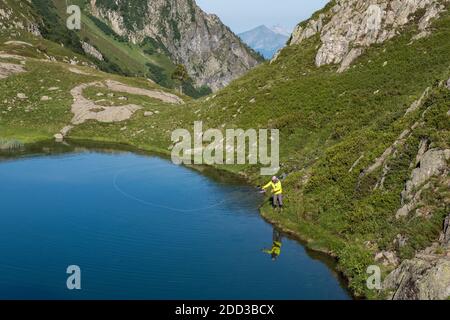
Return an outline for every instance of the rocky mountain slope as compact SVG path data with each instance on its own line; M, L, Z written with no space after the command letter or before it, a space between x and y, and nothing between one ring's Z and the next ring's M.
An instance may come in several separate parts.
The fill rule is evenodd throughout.
M260 58L240 41L220 20L216 15L204 13L197 5L194 0L154 0L150 1L126 0L90 0L90 7L93 15L106 21L118 35L125 37L133 43L141 43L149 38L158 43L167 51L175 62L186 66L188 72L195 82L196 86L207 86L215 91L227 85L234 79L244 74L260 62Z
M448 53L450 49L450 24L449 1L408 0L334 1L297 27L288 45L270 63L266 62L212 95L195 101L182 97L185 105L148 97L163 89L146 80L126 78L101 72L91 67L92 60L28 32L25 26L20 32L7 30L0 34L0 138L8 146L52 138L55 133L65 135L64 139L85 139L126 143L140 148L170 153L172 131L179 128L191 129L195 120L202 120L204 128L279 128L280 132L281 175L285 176L284 183L286 208L282 215L272 212L268 203L262 207L262 216L282 229L306 241L311 248L326 252L336 257L340 271L349 279L349 286L356 295L372 298L415 299L446 299L450 286L448 267L450 258L449 235L450 191L449 176L450 124L450 74ZM234 165L220 167L245 176L256 185L268 179L259 175L259 166ZM89 115L89 119L77 120L71 108L85 97L90 111L107 111L108 117ZM379 265L383 278L383 289L375 290L367 288L367 266ZM115 111L109 107L120 107L118 117L109 118ZM130 34L139 41L141 27ZM350 54L354 48L358 54Z
M19 2L15 1L3 0L0 3L0 30L8 30L13 32L19 30L27 31L37 36L41 35L38 24L40 22L37 17L34 13L30 1L25 1Z
M239 34L238 36L248 45L256 51L263 55L267 59L271 59L277 51L283 47L286 43L289 38L290 37L270 29L267 26L263 25L257 27L253 29Z
M171 77L178 63L186 67L190 77L182 83L183 92L193 97L199 97L222 87L235 78L242 75L262 61L262 57L249 48L222 23L217 16L204 13L193 1L147 1L123 0L119 1L107 0L92 1L88 0L72 0L67 4L75 4L81 8L82 16L81 30L70 31L66 28L67 6L66 1L52 0L32 0L20 2L9 0L1 0L0 5L0 28L29 31L38 36L60 43L78 53L86 53L102 70L129 76L141 76L149 78L161 85L169 88L180 87ZM134 12L141 12L137 16Z
M343 0L339 1L331 1L328 5L330 9L319 13L312 19L297 26L290 41L290 45L300 45L304 40L319 34L321 43L314 62L318 67L332 63L340 65L339 72L346 70L354 60L364 52L365 48L375 44L379 44L394 37L401 31L403 27L411 21L411 16L420 11L420 19L418 23L419 32L413 40L427 36L429 32L428 28L432 20L445 10L445 1L429 0L408 0L374 1Z

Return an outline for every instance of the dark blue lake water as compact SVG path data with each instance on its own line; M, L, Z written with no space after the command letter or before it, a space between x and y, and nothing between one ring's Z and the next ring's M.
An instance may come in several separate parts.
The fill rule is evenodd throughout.
M0 299L191 299L349 299L348 294L327 261L316 254L308 253L298 242L282 236L282 251L278 259L273 260L262 249L271 247L274 233L273 228L260 217L257 209L263 199L254 189L243 184L205 175L191 169L173 165L170 161L155 157L124 153L81 152L52 156L38 156L0 162ZM68 290L66 286L67 275L66 270L70 264L81 267L81 290Z

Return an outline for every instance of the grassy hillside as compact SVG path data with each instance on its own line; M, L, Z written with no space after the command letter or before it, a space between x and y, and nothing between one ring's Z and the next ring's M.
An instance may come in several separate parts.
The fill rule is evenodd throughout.
M312 38L298 46L287 47L276 62L257 69L219 93L216 98L201 104L200 118L208 117L211 128L225 124L229 127L272 127L281 129L282 172L290 174L285 182L288 209L282 216L273 213L267 204L262 211L269 220L289 229L309 241L311 247L331 252L339 257L340 268L351 279L350 285L357 294L374 295L365 291L366 267L373 262L374 253L380 250L395 250L393 242L397 234L405 235L409 240L399 253L400 258L410 258L416 250L422 249L438 238L444 216L448 211L449 189L436 183L437 194L428 194L429 205L434 214L431 219L417 217L400 220L395 219L395 213L400 206L400 194L411 172L410 164L416 156L420 141L424 136L432 140L432 147L450 148L449 91L437 85L449 78L450 22L448 12L434 26L433 36L411 43L411 37L418 32L412 24L399 36L384 44L372 48L359 58L353 68L342 74L337 74L335 66L315 68L314 61L318 39ZM373 191L382 174L382 168L359 180L360 171L371 165L397 138L405 129L410 127L419 119L426 108L430 110L425 117L425 125L415 130L400 150L396 158L388 160L390 169L383 188ZM427 87L433 87L431 95L422 107L414 113L404 116L407 108L420 97ZM256 168L242 167L255 181L264 182L257 175Z
M338 258L340 268L350 280L350 286L356 294L376 298L381 293L365 290L366 267L374 262L374 254L381 250L397 250L392 242L399 233L409 240L397 253L403 259L412 257L415 251L424 248L437 238L444 215L449 211L449 190L439 179L433 180L431 189L423 195L423 204L431 213L430 218L414 217L395 219L395 212L401 207L400 194L411 173L420 142L424 138L430 139L432 148L450 148L450 122L448 116L450 93L441 83L450 77L448 54L450 50L450 17L448 10L434 23L432 35L411 43L411 37L417 33L416 25L408 25L400 35L385 43L370 48L358 59L350 70L339 74L336 66L315 67L314 60L319 40L316 36L297 46L287 47L276 62L262 65L214 95L182 105L169 105L138 96L127 95L127 102L141 105L148 111L159 111L150 117L144 117L143 109L129 120L120 123L106 124L90 121L75 127L69 138L121 142L141 148L169 152L170 134L176 128L192 128L194 120L203 120L206 127L223 128L278 128L281 132L281 173L287 174L284 184L287 208L282 215L275 214L266 203L261 212L270 221L308 241L310 247L330 253ZM42 63L36 51L28 47L10 48L0 37L0 51L35 57L26 61L26 73L17 74L0 81L0 138L29 142L49 138L70 120L72 99L69 92L75 85L95 80L113 78L140 87L155 86L143 79L122 78L95 71L89 76L72 74L65 63ZM389 169L386 174L382 167L367 175L361 175L400 135L406 128L410 128L417 122L421 122L398 148L396 155L387 160ZM245 175L256 185L268 179L260 176L258 167L242 165L222 168ZM405 115L405 111L421 96L427 87L431 87L429 95L417 110ZM58 45L45 42L53 54L61 57L70 54ZM102 90L103 103L121 103ZM90 88L83 94L95 100L100 90ZM20 90L30 98L26 101L19 101L16 96ZM374 188L384 173L385 177L383 188ZM50 102L39 101L44 94L53 96ZM58 91L47 92L52 85L59 87ZM105 41L118 41L103 34ZM25 39L37 45L38 40Z
M139 88L163 90L160 86L142 78L132 78L106 73L94 68L92 63L89 59L55 43L25 34L11 43L8 35L0 34L0 62L23 65L26 71L0 80L0 137L7 139L15 138L24 143L37 141L50 138L63 127L68 124L73 116L70 110L73 99L70 90L80 84L106 80L113 80ZM115 93L110 99L116 105L135 103L143 107L142 114L146 111L154 111L157 107L162 109L175 108L172 104L163 103L159 100L124 94ZM83 94L94 101L98 101L99 106L104 104L99 96L103 88L87 88ZM70 61L76 61L78 65L69 64ZM26 98L19 98L18 94L23 94ZM125 101L120 101L117 97L122 97ZM94 90L91 95L90 90ZM43 100L43 96L48 98Z
M63 44L75 52L82 54L81 40L87 42L95 47L104 56L104 61L99 61L94 58L90 59L102 70L106 72L129 76L146 77L165 87L170 89L178 86L171 77L176 65L172 61L169 54L162 44L155 40L149 38L141 44L133 44L124 37L117 35L106 22L93 16L89 10L89 6L86 0L72 0L68 3L79 5L82 11L82 30L74 31L68 30L65 25L65 20L68 16L66 12L67 5L65 1L53 0L32 0L32 8L38 16L42 17L42 25L43 35L46 39ZM199 97L212 92L207 88L195 88L191 79L183 84L184 93L193 97Z

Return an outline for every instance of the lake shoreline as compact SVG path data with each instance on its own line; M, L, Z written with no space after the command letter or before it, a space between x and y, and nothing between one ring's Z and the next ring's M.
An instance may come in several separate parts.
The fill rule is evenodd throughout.
M18 154L27 155L34 155L33 150L37 153L38 149L40 148L49 150L49 146L73 147L76 150L85 149L91 151L99 150L102 151L121 151L150 156L157 156L163 159L170 159L170 152L160 148L156 148L152 146L136 146L130 143L116 142L105 139L91 139L72 137L62 142L56 142L51 139L44 139L26 143L24 144L24 148L18 153L13 151L6 153L11 155L11 158L16 158ZM337 266L338 260L338 256L330 250L325 248L311 245L312 239L298 232L293 230L281 222L271 217L263 208L263 203L258 210L261 218L278 230L292 239L296 241L306 249L328 257L333 260L337 265L329 267L339 276L339 280L353 299L361 299L361 297L356 297L348 284L349 279L345 275ZM255 183L247 175L230 170L226 170L224 166L220 167L205 164L203 165L185 165L185 167L192 169L203 175L204 171L199 169L205 168L224 173L249 185L254 187ZM0 161L2 161L2 154L6 154L4 151L0 153Z

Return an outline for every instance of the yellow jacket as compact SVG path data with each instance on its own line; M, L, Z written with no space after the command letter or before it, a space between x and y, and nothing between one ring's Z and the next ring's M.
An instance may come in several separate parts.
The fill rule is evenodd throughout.
M265 253L273 255L279 256L281 252L281 246L282 246L281 242L275 241L274 240L272 248L269 250L263 250Z
M270 187L272 188L272 193L276 195L282 194L282 188L281 181L274 183L271 181L263 187L264 190Z

